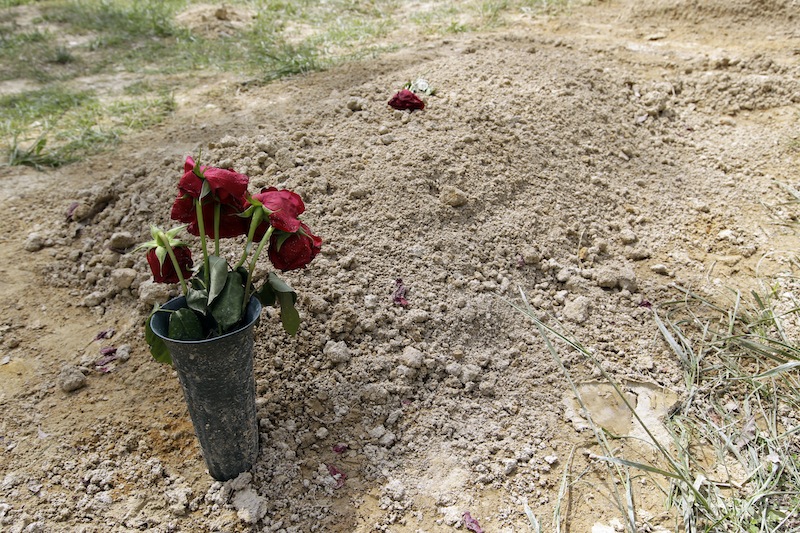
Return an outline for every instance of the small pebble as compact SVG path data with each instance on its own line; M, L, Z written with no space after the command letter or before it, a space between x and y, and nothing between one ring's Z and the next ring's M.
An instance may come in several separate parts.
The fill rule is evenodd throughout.
M663 275L668 275L668 267L664 264L660 264L660 263L651 266L651 271L658 274Z
M40 233L35 232L30 233L25 241L23 246L25 250L31 252L35 252L41 250L44 246L44 240Z
M628 229L623 229L619 235L621 241L625 244L632 244L638 241L638 237L636 235L632 230Z
M443 187L439 196L439 201L444 204L454 207L459 207L464 205L469 201L466 193L455 187L447 185Z
M568 301L567 301L562 312L563 316L565 319L577 324L583 324L589 317L591 302L588 297L582 295Z
M351 358L351 352L347 345L344 341L338 341L328 340L323 350L323 354L327 356L331 362L335 364L348 362Z
M128 232L117 232L113 233L109 240L109 247L113 249L120 250L124 250L134 246L136 242L133 236Z
M78 367L69 365L62 367L57 380L60 388L65 392L71 392L79 389L85 386L87 381L86 377Z
M402 364L410 368L417 369L421 368L423 364L424 358L424 354L419 350L413 347L409 346L404 349L402 354L399 359Z

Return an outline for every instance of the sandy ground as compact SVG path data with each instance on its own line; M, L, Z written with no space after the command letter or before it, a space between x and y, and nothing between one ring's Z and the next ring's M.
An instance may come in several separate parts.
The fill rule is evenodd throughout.
M676 297L673 283L708 294L727 286L744 287L788 267L797 211L785 186L796 187L800 149L800 9L792 0L619 1L579 7L556 17L525 17L500 33L431 39L395 54L261 87L241 80L199 79L197 87L178 95L179 109L167 123L128 139L116 151L53 172L0 167L0 208L7 228L0 238L0 527L5 531L466 531L465 511L487 532L530 531L524 502L550 531L557 502L572 532L608 531L620 514L609 499L605 469L590 457L598 451L570 400L570 390L530 320L513 308L523 290L537 315L562 324L622 382L654 425L684 391L677 362L658 334L650 306ZM234 482L216 483L207 474L174 372L150 359L140 326L152 302L168 298L165 288L151 285L143 255L119 252L147 238L150 222L165 225L184 157L202 150L204 161L251 175L251 188L272 185L297 191L309 207L303 219L324 239L323 252L306 270L285 276L300 294L301 334L286 338L274 313L267 312L257 330L256 374L262 444L257 466ZM604 424L623 436L638 430L593 369L562 346L561 355ZM674 531L676 520L651 480L636 481L639 520L644 531ZM385 102L407 81L422 76L438 89L421 112L393 111ZM408 307L392 302L399 278L407 289ZM98 366L103 347L117 347L117 360ZM557 495L565 470L573 482L565 498ZM95 340L100 332L112 329L113 337Z

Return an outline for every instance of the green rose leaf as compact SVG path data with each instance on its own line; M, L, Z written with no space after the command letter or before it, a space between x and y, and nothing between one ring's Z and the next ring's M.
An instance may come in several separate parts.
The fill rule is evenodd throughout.
M266 305L274 306L277 300L280 306L280 314L284 329L288 334L292 335L296 334L299 329L300 321L300 316L294 305L297 299L297 294L288 284L279 278L276 274L271 272L265 284L256 294L263 306Z
M291 294L292 300L292 304L296 303L297 297L296 292L285 282L281 279L274 273L270 272L267 282L272 289L278 294L282 293L286 293Z
M145 327L145 339L150 348L150 353L157 362L172 365L172 360L168 349L162 338L155 334L151 327L151 317L158 311L159 307L157 305L151 314L146 318Z
M211 305L224 289L225 286L228 280L228 266L226 260L218 256L211 255L213 256L209 256L209 264L210 278L208 292L208 305Z
M206 315L208 306L208 291L204 289L197 289L193 287L188 289L186 297L186 301L189 308L201 314Z
M202 199L212 193L212 190L210 184L204 177L200 171L199 165L196 165L194 171L197 176L203 179L203 183L201 187L200 197L198 198Z
M300 323L301 322L299 314L294 305L296 295L293 291L292 293L278 293L278 298L280 301L280 314L284 329L289 335L295 335L299 329Z
M274 306L276 301L276 296L275 292L269 284L270 283L264 283L260 290L255 293L256 297L258 298L262 306Z
M219 295L209 307L211 314L218 324L220 329L220 333L224 333L241 320L243 314L242 303L244 296L244 289L242 277L239 273L234 271L227 274L227 281Z
M168 334L170 339L181 340L201 340L203 337L203 330L200 322L196 314L190 308L183 308L173 312L170 316Z
M245 267L241 266L235 270L233 271L239 274L240 274L242 280L246 280L248 277L248 271ZM251 286L252 288L252 284L251 282Z

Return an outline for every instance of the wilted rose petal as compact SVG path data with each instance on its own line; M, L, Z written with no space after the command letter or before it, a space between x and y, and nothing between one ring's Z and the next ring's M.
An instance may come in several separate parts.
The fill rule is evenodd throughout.
M469 512L465 512L462 517L464 522L464 526L469 530L475 533L483 533L483 531L479 524L477 520L472 517Z
M638 305L639 307L643 307L649 309L653 308L652 307L652 303L650 301L646 300L642 300Z
M73 201L69 206L66 212L66 221L72 221L73 219L74 214L76 210L80 204L77 201Z
M95 363L96 367L102 367L116 360L117 359L117 355L109 355L98 359Z
M93 340L95 341L103 339L108 339L114 336L115 332L115 329L111 328L109 329L100 331Z
M100 354L106 356L113 355L116 353L117 349L118 348L114 347L108 346L110 347L104 347L100 349Z
M343 453L348 449L348 445L343 443L333 445L332 449L335 453L339 454Z
M395 290L392 296L393 302L395 305L399 305L406 308L409 304L408 300L405 297L407 290L402 281L403 280L399 278L395 280L396 286Z
M342 487L347 479L347 475L336 467L330 464L326 464L329 472L336 482L336 484L334 488L338 489Z
M418 96L408 89L403 89L397 93L389 100L388 105L393 108L399 110L407 110L424 109L425 104Z

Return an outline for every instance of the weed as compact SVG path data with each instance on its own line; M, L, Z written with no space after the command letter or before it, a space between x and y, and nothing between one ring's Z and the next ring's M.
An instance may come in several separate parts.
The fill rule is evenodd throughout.
M151 0L135 2L134 1L97 1L57 2L44 9L43 19L48 22L65 24L75 31L94 31L109 35L140 38L145 37L167 37L174 36L183 31L174 24L174 15L180 3L175 1L155 1Z
M157 95L118 100L102 106L93 93L85 91L74 92L59 86L2 98L0 104L7 111L5 120L0 123L0 133L7 138L8 165L28 165L36 168L60 166L97 152L116 143L121 135L149 127L161 121L175 109L174 97L169 93L164 92ZM32 139L30 132L39 132Z
M69 49L63 46L58 46L55 50L54 56L52 62L57 64L64 65L75 61L75 58Z
M43 135L35 140L26 148L21 147L18 143L15 137L9 149L7 164L10 166L21 165L33 167L38 170L44 167L59 167L67 162L59 157L59 156L46 150L46 139Z

